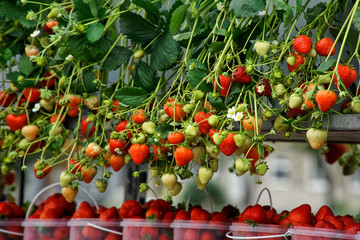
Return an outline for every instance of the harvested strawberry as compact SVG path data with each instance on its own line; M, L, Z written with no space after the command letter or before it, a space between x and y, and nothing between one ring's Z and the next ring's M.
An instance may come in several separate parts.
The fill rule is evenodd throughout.
M196 207L192 209L190 215L190 220L199 221L208 221L210 218L210 214L207 210L200 208L199 208Z
M331 50L330 56L334 55L336 51L335 45L333 48L334 43L331 38L323 38L318 42L316 43L315 48L317 53L321 56L328 56ZM333 47L332 52L331 49L332 47Z
M183 111L183 107L181 104L177 104L174 99L171 98L166 101L168 102L163 105L163 108L166 114L176 122L180 122L181 121L186 117L186 113Z
M226 217L228 219L234 218L240 215L240 210L236 207L231 205L227 205L222 208L221 213L223 213Z
M6 121L10 129L15 132L15 131L23 128L26 124L27 126L27 115L24 113L19 115L11 114L7 115L6 117Z
M144 111L140 109L138 109L138 110L134 112L132 116L132 121L133 119L134 123L139 124L141 124L145 122L146 121L146 117Z
M119 218L118 209L115 207L111 207L107 209L100 213L99 218L102 221L110 221L115 220Z
M320 90L316 93L315 98L315 100L320 110L320 111L324 112L332 108L335 104L337 100L337 96L335 92L331 91L324 90Z
M185 139L185 137L183 133L181 132L170 132L167 137L168 140L170 144L178 144L184 141Z
M142 226L139 233L140 239L157 239L157 238L159 234L159 229L157 227L147 226Z
M332 164L336 162L346 151L346 145L341 143L329 143L327 144L328 150L327 152L324 152L325 160L327 163Z
M7 107L11 105L14 101L16 97L16 95L12 93L9 93L3 90L1 90L0 93L0 106L5 107Z
M183 166L187 164L192 160L194 156L192 150L188 148L184 147L178 147L175 151L174 155L176 162L177 166Z
M355 223L355 221L353 217L349 215L345 215L347 216L335 216L344 223L344 226L354 223Z
M5 216L5 217L9 219L10 218L13 216L13 211L11 205L8 204L8 202L0 202L0 214Z
M216 240L217 238L217 236L214 231L209 230L205 230L201 233L200 240Z
M310 50L312 46L312 43L311 38L308 37L304 35L299 35L301 36L296 37L293 41L292 45L295 51L301 54L307 54Z
M147 157L149 156L150 152L150 147L145 144L134 144L130 146L129 153L132 159L136 164L140 164L144 162Z
M93 124L89 121L88 120L88 116L87 116L82 119L80 127L80 131L83 136L87 138L91 138L93 135L95 131L95 127L94 124ZM90 128L89 126L90 124Z
M171 203L166 201L162 199L157 199L153 201L152 200L150 207L151 207L159 209L162 213L166 213L170 211L171 211Z
M65 226L60 226L55 229L54 234L55 239L68 239L70 236L70 228Z
M209 123L208 120L208 119L213 113L198 112L195 114L194 121L197 122L199 125L199 129L202 134L207 134L212 127Z
M311 214L311 209L310 205L306 204L304 204L294 209L289 212L288 219L290 220L291 224L295 223L306 224L311 224L312 215Z
M146 211L145 216L148 219L162 219L162 212L156 207L151 207Z
M162 217L162 220L167 221L173 221L175 218L175 213L170 211L165 213L164 213Z
M200 238L201 229L193 229L189 228L191 229L186 229L186 230L184 234L184 240L199 240Z
M128 200L124 202L118 211L121 219L130 218L136 217L136 216L140 217L143 216L143 213L141 204L134 200Z
M355 70L344 65L338 65L337 71L341 80L343 83L345 87L345 89L347 89L353 84L356 79L357 75L356 70ZM337 88L340 89L339 85L341 86L343 85L338 83L338 79L335 73L334 78L334 83ZM335 68L332 70L335 71Z
M176 214L174 220L190 220L190 214L185 210L179 210Z
M317 228L333 229L336 229L336 227L332 224L324 220L321 220L317 222L314 227Z
M357 223L352 223L345 226L344 229L344 230L349 232L356 233L360 231L360 223L359 223L355 222Z
M29 103L36 103L40 101L40 94L41 94L39 89L36 87L27 87L24 91L23 93L26 99Z
M239 83L241 83L246 84L251 82L251 77L246 72L246 70L244 66L237 66L236 69L233 74L233 78L234 82Z
M93 208L92 208L88 202L84 201L83 200L79 206L77 210L76 210L72 216L72 218L94 218L95 216L95 212Z
M229 133L227 137L224 139L223 140L220 145L220 149L223 154L227 156L230 156L236 152L237 146L234 140L235 133Z
M345 225L344 224L341 220L337 219L333 214L327 214L329 215L325 215L323 219L324 220L330 223L336 227L336 229L341 230L343 230Z
M327 205L323 205L323 207L322 205L318 211L315 216L317 222L318 221L323 220L326 215L334 215L332 211Z

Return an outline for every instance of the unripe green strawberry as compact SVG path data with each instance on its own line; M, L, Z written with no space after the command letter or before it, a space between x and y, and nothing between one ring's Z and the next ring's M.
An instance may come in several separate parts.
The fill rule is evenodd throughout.
M286 89L284 85L282 84L278 84L276 85L275 85L274 89L276 93L277 93L279 97L283 96L286 91Z
M263 109L261 109L261 117L263 121L266 121L270 119L273 115L272 111Z
M108 184L108 182L106 180L98 179L95 184L96 187L100 193L104 193L106 191Z
M217 158L220 152L220 151L219 147L213 144L207 144L206 146L206 150L211 157L216 158Z
M268 52L270 48L271 45L270 42L266 41L257 41L254 45L255 50L259 56L265 56Z
M310 50L306 55L310 57L314 58L318 55L317 54L316 50L312 48L311 50L310 48Z
M185 136L189 136L193 137L197 136L197 134L198 128L192 125L188 125L185 129L184 134Z
M291 95L289 99L289 107L292 108L296 108L302 105L303 101L303 97L300 95L296 93L295 93L291 94Z
M156 130L155 131L156 126L154 122L150 121L146 121L148 122L144 122L142 125L142 128L145 132L150 134L154 134Z
M166 173L162 175L161 179L164 185L169 191L174 189L177 182L177 178L175 174L167 173Z
M251 74L252 73L254 69L253 65L249 64L247 66L246 64L245 70L247 74Z
M42 107L49 112L52 112L54 108L54 102L53 98L50 98L50 100L41 99L39 103L40 103L41 108Z
M219 119L217 115L211 115L208 119L208 124L209 122L210 126L214 126L213 127L218 125L219 121Z
M180 193L182 189L182 184L178 182L177 182L172 190L168 190L170 195L172 196L176 196Z
M131 158L130 154L126 154L128 155L125 155L125 163L128 164L130 163L132 159Z
M319 75L318 77L318 81L319 79L320 83L325 84L329 84L331 81L331 74L328 74L324 75Z
M354 113L360 113L360 99L358 98L354 98L350 105Z
M213 175L213 172L211 168L208 168L204 166L201 166L199 169L198 176L199 174L199 179L202 184L207 184L209 182Z
M290 124L284 123L283 122L284 120L280 117L282 116L277 116L274 122L274 130L277 132L283 132L287 131L290 127Z
M201 100L204 96L204 93L200 90L195 90L193 93L194 98L197 102L197 100Z
M136 59L139 59L143 57L145 54L144 50L140 49L139 49L137 50L136 50L134 54L133 53L133 57Z
M234 154L238 156L244 153L245 150L249 148L252 144L252 142L250 138L246 136L246 139L242 146L238 148L237 149Z
M183 111L188 114L192 112L194 108L194 104L187 104L183 106Z
M224 138L224 136L222 134L218 133L214 133L213 137L211 138L213 138L213 142L217 145L220 145L222 142Z
M265 175L268 169L268 167L266 163L264 162L260 162L262 163L257 164L256 169L256 173L261 176Z
M296 57L292 55L290 55L287 59L287 63L292 66L295 65L296 61Z
M200 165L202 165L205 159L206 151L204 147L202 146L197 146L192 149L194 157L193 156L193 160L199 164Z
M159 118L158 121L159 125L161 125L170 117L166 114L162 114Z
M195 181L197 186L199 190L204 190L207 184L208 183L204 184L200 181L199 175L198 173L195 177Z
M279 79L283 76L282 75L281 71L277 71L273 73L274 78Z
M47 16L48 20L49 19L57 18L59 13L60 12L56 9L55 8L51 9L51 10Z
M306 132L306 136L310 145L313 149L320 149L325 142L327 138L327 131L325 130L311 128Z
M19 149L26 150L29 146L31 144L30 141L29 141L26 139L22 139L19 143L18 145Z
M246 136L243 134L237 134L234 136L234 140L237 147L243 147L241 146L245 143L246 139Z
M238 175L240 176L244 174L249 170L250 170L251 166L251 164L249 160L247 159L242 158L238 158L235 162L235 168Z
M63 171L60 176L60 184L62 187L66 187L66 186L70 185L70 184L73 180L72 176L69 172Z
M52 126L49 131L49 136L55 136L62 133L63 129L64 128L60 125L56 126L56 124L52 124Z
M214 171L212 172L217 172L218 170L218 159L213 159L209 160L209 167Z
M134 144L141 144L145 143L146 139L146 138L145 134L144 134L140 132L138 133L133 135L133 137L131 139L131 143Z

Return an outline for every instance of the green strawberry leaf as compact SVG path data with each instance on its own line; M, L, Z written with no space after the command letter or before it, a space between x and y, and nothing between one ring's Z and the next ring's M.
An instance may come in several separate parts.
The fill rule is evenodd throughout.
M148 64L143 61L139 61L136 65L134 70L133 77L135 85L135 86L140 87L143 89L144 89L149 92L153 91L156 87L156 81L153 70L148 66Z
M19 72L11 72L6 74L6 79L10 80L17 88L22 89L29 87L31 87L36 85L36 81L30 80L26 80L24 77L24 80L20 82L18 79L20 76L25 77Z
M359 32L360 30L360 8L357 8L356 13L355 11L355 15L353 21L355 27Z
M150 66L155 70L165 70L169 68L176 60L178 57L180 53L180 47L178 42L174 40L170 32L169 31L165 31L152 45L151 50L151 57Z
M138 6L143 8L145 10L147 14L147 18L153 23L157 23L159 21L160 15L159 9L153 4L149 1L141 0L133 0L133 3Z
M302 6L302 0L296 0L296 17L297 17L301 14Z
M237 17L251 17L256 16L259 12L263 10L265 6L265 0L255 0L257 1L249 0L233 0L230 2L229 9L232 10L233 10Z
M208 52L213 53L217 53L223 50L225 46L225 43L223 42L213 42L209 45Z
M215 108L219 110L227 110L227 107L226 106L220 97L215 98L215 100L212 96L212 93L209 93L208 96L209 103Z
M148 92L141 88L137 87L123 87L125 88L118 89L115 93L115 99L119 100L121 103L130 106L137 106L141 105L148 95Z
M99 14L99 11L103 8L104 2L104 0L92 0L88 2L91 14L96 18L98 18ZM84 0L85 3L88 0Z
M97 86L93 81L95 80L95 76L93 71L91 70L89 70L84 73L78 74L76 79L72 80L70 87L70 90L74 93L80 94L87 93L92 93L96 91L97 90Z
M190 5L189 4L185 4L180 6L175 9L171 16L170 25L170 31L172 35L174 35L178 33L185 19L186 13Z
M315 20L315 18L319 16L319 14L323 12L326 8L326 3L322 2L319 3L313 7L312 8L308 8L306 12L304 14L304 18L306 19L306 23L309 24Z
M151 41L157 37L161 32L160 30L159 30L149 22L147 21L142 17L136 14L130 12L126 12L120 15L120 28L122 33L127 36L132 40L137 43L146 43Z
M293 8L289 5L283 0L273 0L275 6L277 10L281 10L285 11L282 16L283 16L284 27L286 28L290 26L292 24L293 12Z
M133 54L133 52L127 48L119 46L116 46L111 52L104 62L103 65L103 69L105 70L112 71L118 68L127 61L128 61Z
M25 76L29 76L33 69L33 65L30 59L24 53L20 58L20 59L18 63L18 67L20 72L24 74Z
M93 23L86 28L86 37L89 42L93 43L99 40L101 37L103 33L104 27L100 22L95 22L97 23Z
M326 61L321 63L317 69L317 71L326 71L333 67L335 65L336 61L336 59L330 59Z
M85 20L90 19L94 17L90 9L90 7L88 3L86 3L82 0L75 0L73 1L74 7L75 12L76 10L76 15L79 20Z

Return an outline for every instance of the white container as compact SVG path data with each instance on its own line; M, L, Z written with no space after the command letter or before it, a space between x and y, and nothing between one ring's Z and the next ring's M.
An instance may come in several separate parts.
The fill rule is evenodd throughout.
M228 223L204 221L190 221L176 220L170 225L174 230L174 240L198 239L203 239L222 240L227 239L226 234L229 230L229 224Z
M113 240L122 240L122 230L120 226L120 220L114 221L102 221L96 218L94 219L73 219L70 221L68 221L68 225L70 228L70 240L78 240L97 239L101 239L110 238Z
M237 223L233 223L230 227L230 232L227 233L227 237L230 239L265 239L276 240L289 239L289 236L288 229L278 225L268 224L255 224Z
M169 221L156 220L136 219L125 219L120 223L123 228L123 240L140 240L144 239L149 240L154 240L161 239L161 236L164 235L170 239L173 239L173 230L170 226L171 222Z

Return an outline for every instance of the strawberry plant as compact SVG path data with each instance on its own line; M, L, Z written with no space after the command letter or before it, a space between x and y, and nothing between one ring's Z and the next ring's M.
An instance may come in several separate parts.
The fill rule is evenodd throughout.
M17 158L22 158L22 170L34 167L37 178L43 178L57 165L67 162L67 181L61 180L65 193L75 196L78 181L95 184L100 192L104 192L112 173L120 171L125 164L141 164L154 171L150 181L159 176L171 196L177 195L182 190L182 181L192 178L202 190L221 166L218 162L219 154L234 156L233 168L239 176L249 172L260 177L267 173L266 156L274 150L263 144L269 134L283 132L285 138L291 139L291 131L306 131L311 148L326 150L327 126L322 120L332 114L339 114L333 106L347 100L343 113L359 113L358 83L360 12L358 0L344 13L348 1L319 2L313 7L308 7L309 1L298 1L295 7L283 0L259 1L232 0L218 1L149 1L139 0L113 1L95 0L51 1L3 0L0 4L0 66L2 71L0 98L1 169L3 174L9 173L14 166ZM343 171L350 173L359 166L359 161L351 160L358 154L355 148L352 156L341 156L351 169ZM263 131L263 122L273 120L274 124L271 131ZM34 153L39 161L32 163L26 157ZM148 182L141 185L140 192L148 189ZM101 179L92 180L97 172L101 172ZM346 14L345 21L339 20ZM133 172L136 178L140 172Z

